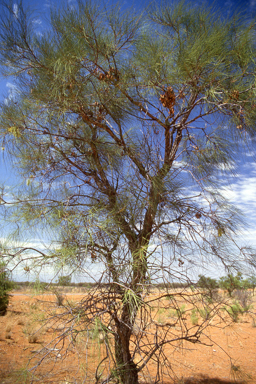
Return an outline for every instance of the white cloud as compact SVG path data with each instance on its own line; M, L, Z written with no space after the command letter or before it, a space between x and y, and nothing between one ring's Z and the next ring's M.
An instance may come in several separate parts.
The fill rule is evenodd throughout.
M42 23L42 21L40 19L36 19L31 22L35 25L41 25Z
M4 103L7 105L10 100L14 100L17 95L18 95L20 91L19 91L18 87L13 84L9 82L8 83L7 81L6 86L8 89L8 97L4 99Z
M14 17L17 19L18 19L18 15L19 11L17 3L14 3L13 8Z

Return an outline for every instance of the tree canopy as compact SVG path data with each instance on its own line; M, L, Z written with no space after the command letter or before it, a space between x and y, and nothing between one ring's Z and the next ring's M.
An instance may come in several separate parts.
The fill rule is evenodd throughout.
M107 307L115 325L116 365L122 383L138 383L138 373L147 363L135 364L128 347L137 312L143 304L143 290L155 282L187 279L186 270L218 259L227 268L237 268L247 262L255 266L255 256L236 246L235 236L240 224L238 212L221 194L221 179L234 167L237 157L250 143L255 134L256 107L255 60L255 24L237 17L225 19L207 7L196 7L183 2L151 8L141 14L119 10L114 6L103 6L98 2L79 1L75 7L63 6L53 11L43 34L37 32L34 14L24 9L21 2L8 2L1 7L0 44L1 73L12 80L16 93L2 101L0 112L0 131L4 156L8 155L23 181L12 197L2 195L2 206L5 210L5 219L19 224L16 235L22 237L22 231L31 230L46 231L52 242L48 249L31 250L27 247L3 250L3 255L20 261L22 257L31 259L29 268L41 267L43 264L82 270L97 279L87 266L99 263L102 274L98 281L109 283L111 293L120 302L120 314L115 305ZM151 346L148 354L150 358L161 347ZM120 367L127 369L125 375Z

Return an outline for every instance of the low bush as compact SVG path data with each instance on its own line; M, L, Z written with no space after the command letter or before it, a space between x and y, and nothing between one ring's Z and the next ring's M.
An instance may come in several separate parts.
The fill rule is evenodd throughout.
M243 310L243 312L248 312L251 307L252 300L251 293L247 291L243 290L235 290L233 294L234 298L238 301L241 306Z
M6 314L8 305L9 303L9 296L10 298L9 291L11 291L14 287L14 285L12 281L10 281L8 269L7 271L6 266L3 262L1 263L0 264L0 316L4 316Z

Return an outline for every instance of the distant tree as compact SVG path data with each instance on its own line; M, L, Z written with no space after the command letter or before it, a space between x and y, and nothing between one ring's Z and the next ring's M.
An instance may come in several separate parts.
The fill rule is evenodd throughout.
M70 285L71 281L71 276L59 276L57 284L60 286L66 286Z
M240 273L239 271L235 277L233 274L229 274L226 276L220 278L219 281L219 285L222 289L227 290L228 293L230 297L231 297L234 290L243 288L243 279L241 271Z
M197 286L200 288L207 290L208 293L211 299L213 298L213 294L216 290L218 287L218 285L217 280L212 278L203 276L204 275L199 275L199 279L197 283Z
M123 384L138 384L139 376L151 359L157 363L156 377L151 381L158 382L172 370L172 361L165 352L165 346L178 341L197 342L206 324L190 328L178 318L183 331L177 336L171 323L160 324L154 320L153 307L159 297L149 300L144 292L156 282L166 282L166 298L170 281L188 280L186 271L212 259L221 262L227 267L240 268L239 260L255 262L253 255L237 248L234 238L239 225L237 210L229 204L221 194L220 175L227 176L244 148L243 144L255 135L256 105L255 23L236 17L225 20L211 9L183 2L151 8L141 14L118 10L116 6L104 6L99 2L77 1L75 6L63 6L52 11L47 28L40 35L34 14L23 9L22 1L1 1L0 42L1 75L11 79L14 92L2 101L0 112L0 132L4 156L9 156L23 181L14 194L2 194L1 206L4 210L5 226L14 221L17 238L25 236L26 230L45 233L52 242L48 249L22 247L8 250L6 260L21 265L22 258L30 261L30 271L48 265L60 270L65 266L85 274L99 284L88 293L84 303L67 313L74 316L74 325L64 334L74 340L80 332L76 320L83 313L84 327L97 326L104 330L108 370L100 377L100 364L95 374L97 383L118 380ZM139 319L143 319L139 334L134 342L134 328ZM176 308L175 295L168 302L169 308Z

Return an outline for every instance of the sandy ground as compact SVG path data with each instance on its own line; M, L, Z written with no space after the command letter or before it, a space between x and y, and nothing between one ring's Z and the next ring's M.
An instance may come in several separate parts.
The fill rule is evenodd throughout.
M48 348L49 354L44 365L37 371L34 382L45 383L95 383L94 375L97 364L105 347L98 343L91 343L85 352L81 345L77 350L70 347L66 354L61 346L48 343L62 331L54 321L46 327L41 328L44 321L52 310L57 316L62 310L56 306L56 297L52 295L46 295L34 296L30 293L14 292L10 302L7 315L0 317L0 384L30 383L30 377L27 370L28 365L31 369L41 357L40 350ZM219 324L206 330L205 335L201 340L209 346L197 344L184 344L179 348L175 349L171 346L166 348L166 355L172 359L173 375L177 384L191 384L200 383L204 384L249 383L256 383L256 324L255 320L256 298L254 298L253 307L250 314L244 314L237 323L227 326ZM141 383L150 383L150 373L156 370L152 362L141 376ZM66 293L67 300L80 301L84 293ZM170 380L163 383L170 384Z

